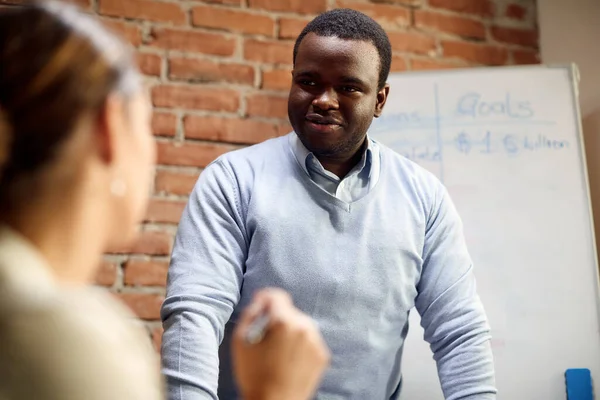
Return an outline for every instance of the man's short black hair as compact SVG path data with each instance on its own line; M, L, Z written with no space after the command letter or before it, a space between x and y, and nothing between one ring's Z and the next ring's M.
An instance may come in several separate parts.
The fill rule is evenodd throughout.
M390 70L392 54L390 41L384 29L374 20L368 16L358 11L345 8L341 8L328 11L321 14L308 23L296 40L293 52L293 62L295 63L300 43L307 34L312 32L319 36L332 37L337 37L341 39L368 41L372 43L376 47L379 54L380 62L378 89L383 88L387 80Z

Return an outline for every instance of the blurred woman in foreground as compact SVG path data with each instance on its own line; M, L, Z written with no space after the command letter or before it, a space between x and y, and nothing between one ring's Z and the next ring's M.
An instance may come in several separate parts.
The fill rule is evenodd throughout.
M16 399L155 400L163 396L158 360L144 331L133 326L132 315L106 292L87 286L93 279L103 252L124 245L135 237L137 224L143 219L150 186L155 149L150 129L151 108L128 48L92 18L69 6L55 2L43 2L0 13L0 399ZM244 399L305 399L311 396L328 361L328 352L312 321L295 309L287 295L274 289L259 293L238 328L234 352L237 375ZM255 345L244 344L243 336L250 322L261 312L271 313L271 324L265 340Z

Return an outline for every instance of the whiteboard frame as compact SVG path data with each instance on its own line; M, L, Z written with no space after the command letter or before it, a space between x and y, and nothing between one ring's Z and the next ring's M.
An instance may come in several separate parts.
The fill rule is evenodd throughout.
M588 214L592 240L593 257L595 265L597 312L599 324L598 336L600 339L600 269L598 261L598 255L594 219L594 214L592 204L587 158L585 148L581 110L579 104L579 87L580 75L578 67L574 62L568 65L545 66L548 68L564 68L568 70L572 81L572 91L574 112L577 120L577 127L579 139L579 149L585 182L585 187L588 200Z
M590 185L587 159L586 155L581 111L579 103L579 86L580 76L579 69L576 63L564 63L562 64L546 64L524 65L495 66L470 68L464 67L441 70L410 71L394 72L389 74L389 77L412 75L410 76L461 73L479 71L506 70L506 69L517 70L558 69L563 69L567 71L571 81L571 85L572 105L576 121L577 136L579 140L578 147L583 175L584 181L584 188L587 199L588 226L591 234L591 241L592 257L594 265L594 270L596 294L596 313L598 328L597 333L597 337L600 342L600 269L596 237Z

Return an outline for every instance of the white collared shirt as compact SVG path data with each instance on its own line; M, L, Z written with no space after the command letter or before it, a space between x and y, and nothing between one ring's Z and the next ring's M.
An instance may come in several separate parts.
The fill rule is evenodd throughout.
M367 148L358 164L342 179L324 168L315 155L305 147L296 134L289 135L291 147L298 162L303 169L318 186L332 195L345 202L350 203L356 201L366 195L376 184L379 178L380 172L380 152L378 144L370 138L367 138L368 142Z

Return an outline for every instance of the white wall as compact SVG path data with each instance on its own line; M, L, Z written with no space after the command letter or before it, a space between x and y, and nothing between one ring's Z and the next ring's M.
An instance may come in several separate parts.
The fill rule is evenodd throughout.
M538 17L540 33L541 57L543 64L573 62L578 65L581 75L580 86L580 96L586 152L595 220L597 242L600 250L600 0L538 0Z

